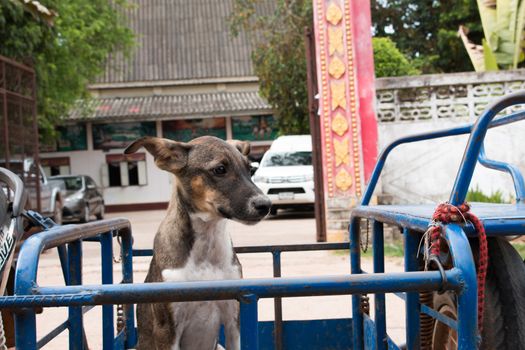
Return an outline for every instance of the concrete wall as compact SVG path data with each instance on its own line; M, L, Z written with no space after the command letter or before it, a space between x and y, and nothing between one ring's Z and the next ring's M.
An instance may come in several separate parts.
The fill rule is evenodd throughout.
M459 126L476 120L488 103L506 94L525 88L525 71L519 71L484 73L467 73L413 77L378 79L376 87L379 128L379 145L380 149L399 137L424 132ZM381 194L380 199L401 203L414 203L435 202L447 200L463 154L467 136L462 136L401 146L392 153L385 167L380 187L376 193ZM487 153L490 158L510 162L525 172L525 121L489 130L485 144ZM501 191L510 199L513 195L513 187L509 176L492 170L486 169L478 165L475 172L471 189L477 186L488 195L497 190Z

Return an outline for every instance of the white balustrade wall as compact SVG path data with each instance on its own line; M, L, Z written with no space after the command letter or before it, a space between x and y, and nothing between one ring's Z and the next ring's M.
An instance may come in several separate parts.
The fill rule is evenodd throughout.
M380 149L397 138L412 134L459 126L476 120L488 104L506 94L525 89L525 70L497 72L445 74L395 78L382 78L376 80L376 111L378 119ZM386 164L379 188L376 192L380 200L397 203L421 203L447 200L462 157L467 136L449 138L402 146L393 152ZM489 130L485 144L487 153L490 158L511 162L525 172L525 121ZM477 165L471 189L477 187L488 195L496 191L502 191L508 200L513 199L513 186L508 175L485 169ZM525 107L521 105L505 109L505 114Z

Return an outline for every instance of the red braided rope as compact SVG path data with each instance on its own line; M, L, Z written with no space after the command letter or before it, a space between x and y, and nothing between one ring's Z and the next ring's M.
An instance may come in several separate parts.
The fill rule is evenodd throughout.
M456 207L448 203L441 203L436 209L432 217L435 222L439 222L443 224L453 223L460 223L468 221L472 223L478 235L479 241L479 254L477 264L478 309L478 327L480 334L483 326L483 319L485 288L485 284L488 262L488 250L485 230L481 221L474 214L470 212L470 207L466 202ZM440 251L441 225L434 225L430 231L430 241L431 239L430 251L431 255L439 256Z

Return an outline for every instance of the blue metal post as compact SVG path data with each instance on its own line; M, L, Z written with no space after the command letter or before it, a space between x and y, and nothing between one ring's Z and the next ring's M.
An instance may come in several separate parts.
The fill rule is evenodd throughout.
M274 342L275 350L283 350L283 345L282 343L283 339L282 335L283 329L282 306L282 298L277 296L274 300ZM281 251L272 251L273 271L273 277L281 277Z
M133 283L133 267L132 260L133 256L132 247L133 241L131 228L119 232L121 239L121 247L122 269L123 278L122 283ZM133 305L124 305L124 309L126 328L126 339L125 344L126 348L130 348L135 347L137 340L134 317L134 309Z
M361 274L362 272L360 262L360 218L352 218L349 229L350 247L351 273L354 274ZM361 300L360 299L360 295L352 295L352 307L353 329L353 350L363 350L363 316L360 309Z
M83 343L84 339L83 334L83 318L82 307L76 306L71 306L69 309L69 350L83 350ZM68 254L69 276L68 285L82 285L82 240L78 240L68 244Z
M61 245L57 247L57 249L58 253L64 278L65 283L67 284L69 280L69 270L67 256L67 250L65 245Z
M406 292L406 339L407 349L420 349L420 317L419 292ZM403 229L404 236L404 249L405 271L417 271L419 268L417 257L417 252L419 243L418 236L415 232L413 232L406 228Z
M241 350L258 350L259 346L258 345L258 300L257 296L253 294L249 294L242 297L240 303L241 344Z
M462 229L457 225L454 224L445 226L445 237L448 243L455 267L461 270L463 282L463 288L458 294L458 350L464 350L477 349L477 316L477 288L476 271L470 245L468 240Z
M101 248L102 279L103 284L113 284L113 245L112 247L113 239L113 231L102 234L100 238ZM113 305L102 305L102 311L103 349L106 350L112 350L114 341L114 312Z
M17 350L33 350L37 348L36 329L36 317L34 309L20 309L14 314L15 318L15 341Z
M379 293L375 295L375 322L377 338L376 341L376 346L378 350L383 350L387 348L386 320L385 299L385 294ZM373 231L373 257L374 273L385 273L384 258L384 240L383 223L374 220L372 223Z

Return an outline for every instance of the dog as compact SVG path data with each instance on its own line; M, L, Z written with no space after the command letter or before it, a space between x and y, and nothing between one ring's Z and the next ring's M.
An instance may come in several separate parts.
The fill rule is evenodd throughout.
M145 282L169 282L242 278L242 269L233 248L230 236L225 231L226 218L250 225L255 224L268 215L272 203L251 181L248 158L250 143L238 141L227 142L213 136L203 136L186 143L153 137L144 137L131 143L123 153L130 154L143 147L153 156L158 167L174 175L174 188L167 212L154 239L153 256ZM139 304L137 308L138 342L137 349L158 350L214 350L223 348L217 343L220 324L224 326L227 350L240 350L239 303L235 300L217 301Z

